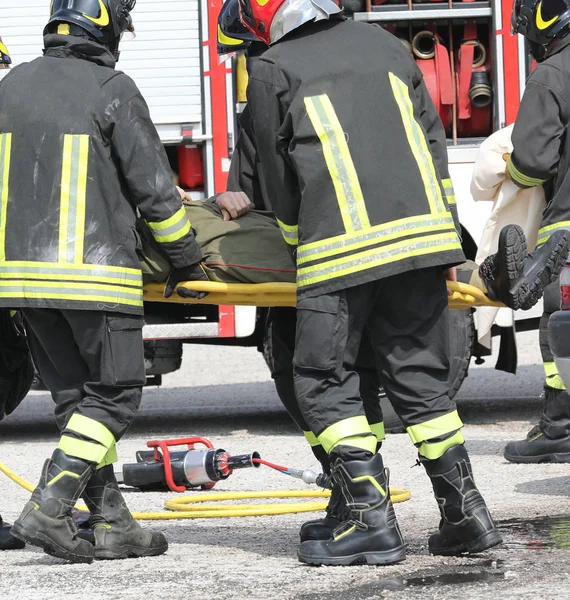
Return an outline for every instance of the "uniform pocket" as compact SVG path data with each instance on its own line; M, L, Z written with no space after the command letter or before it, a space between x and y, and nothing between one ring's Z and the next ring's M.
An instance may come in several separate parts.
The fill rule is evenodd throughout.
M342 355L342 325L340 317L340 293L303 299L297 303L297 320L294 362L295 366L301 369L323 371L335 371L339 366L339 359Z
M144 362L144 352L142 335L143 317L114 316L108 315L107 319L109 364L104 366L112 385L139 386L146 384L146 376Z

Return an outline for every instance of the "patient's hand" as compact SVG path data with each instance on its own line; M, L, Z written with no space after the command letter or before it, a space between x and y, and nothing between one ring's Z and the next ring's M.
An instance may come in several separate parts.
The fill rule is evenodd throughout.
M251 207L251 201L244 192L234 192L228 191L218 195L215 202L221 210L224 220L227 221L238 218L246 213Z

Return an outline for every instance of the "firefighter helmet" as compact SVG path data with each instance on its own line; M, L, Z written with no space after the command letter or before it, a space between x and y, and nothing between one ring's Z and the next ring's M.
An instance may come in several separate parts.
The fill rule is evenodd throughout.
M107 47L116 54L120 39L125 32L135 32L130 12L135 8L136 0L52 0L49 20L43 35L57 31L56 25L65 24L78 27L88 33L94 40Z
M257 41L257 37L247 28L243 24L240 19L239 10L239 4L238 0L226 0L223 5L218 17L217 46L217 51L220 55L233 53L246 50L252 42Z
M570 0L515 0L511 20L512 33L519 33L525 37L530 44L532 55L539 61L544 59L552 48L554 43L570 33Z
M8 50L6 46L5 46L0 37L0 68L8 68L10 64L11 66L12 61Z

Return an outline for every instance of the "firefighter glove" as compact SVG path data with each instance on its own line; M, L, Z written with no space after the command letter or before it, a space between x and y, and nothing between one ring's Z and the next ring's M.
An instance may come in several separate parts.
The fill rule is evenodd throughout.
M208 278L200 262L186 267L177 269L173 269L166 283L164 294L164 298L170 298L179 283L190 281L208 281ZM201 299L209 294L206 292L200 292L185 288L180 288L176 291L180 297L185 298Z

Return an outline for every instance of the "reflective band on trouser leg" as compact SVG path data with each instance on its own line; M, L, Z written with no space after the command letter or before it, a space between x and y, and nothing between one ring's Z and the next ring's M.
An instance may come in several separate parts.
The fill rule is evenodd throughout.
M5 261L5 250L6 226L8 200L9 194L9 181L11 158L12 133L0 134L0 261Z
M370 428L372 432L376 437L377 440L380 444L385 438L385 429L384 422L380 422L376 423L370 424Z
M444 211L444 203L433 160L424 132L414 115L414 106L410 98L408 86L394 74L389 73L390 81L395 100L398 106L409 145L416 162L422 178L431 213L440 213Z
M95 442L89 442L63 435L60 439L58 446L59 449L69 456L75 457L96 464L101 463L109 450L107 448Z
M96 470L100 469L104 467L118 462L118 458L116 449L116 445L113 445L107 452L107 453L101 462L97 465Z
M559 390L566 390L565 386L559 374L555 362L545 362L544 367L546 379L545 383L547 387Z
M360 448L375 453L377 440L371 431L367 420L365 416L357 416L345 419L330 426L317 436L318 440L328 454L337 446L341 444Z
M59 238L59 263L82 263L84 258L84 240L89 146L89 135L75 135L65 134L64 139L64 145L62 167L60 201Z
M566 230L570 230L570 221L563 221L551 225L540 228L538 233L537 246L538 247L544 244L555 231L562 229Z
M187 215L183 205L176 213L166 220L158 222L152 222L146 221L156 241L161 243L174 242L178 240L191 231L191 223Z
M456 410L447 414L422 423L410 426L406 430L414 445L418 446L418 451L420 455L431 460L441 457L447 449L455 445L463 444L464 440L462 433L459 430L464 426ZM455 434L446 440L430 442L430 440L434 440L453 433Z
M321 445L321 444L315 435L310 431L304 431L303 433L307 441L310 445L312 447L318 446Z
M418 448L418 453L422 456L430 460L435 460L439 458L450 448L454 446L463 444L465 440L461 431L457 431L454 435L445 440L431 443L428 441L421 443Z
M298 239L298 225L289 225L277 219L278 224L280 228L282 235L286 243L290 245L297 246L299 242Z
M324 158L332 180L345 230L347 232L359 231L371 227L359 180L350 152L343 127L340 122L328 94L323 94L318 96L306 97L304 100L307 113L322 145Z
M64 430L74 432L97 442L106 448L107 450L114 446L116 442L115 438L111 431L101 423L95 420L75 412L71 417Z

